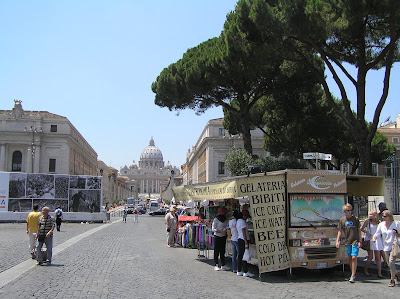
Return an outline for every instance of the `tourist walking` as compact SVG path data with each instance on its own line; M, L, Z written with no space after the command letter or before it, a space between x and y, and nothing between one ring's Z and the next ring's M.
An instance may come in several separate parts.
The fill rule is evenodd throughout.
M61 208L60 206L55 210L56 222L56 227L57 231L60 231L62 221L63 217L63 213Z
M166 215L165 217L165 221L167 233L167 247L171 247L174 245L176 230L177 230L177 226L178 220L177 222L177 217L175 217L176 208L174 207L175 206L171 207L169 211Z
M373 241L376 241L380 236L383 241L383 250L385 254L388 265L390 269L391 279L387 287L395 287L395 279L399 284L400 278L398 271L397 273L395 262L396 258L391 254L393 245L394 242L398 242L400 237L400 227L399 223L395 222L392 214L390 210L384 210L382 213L383 222L379 224L376 232L373 237Z
M44 244L46 245L47 253L46 251L47 263L49 265L51 265L52 259L53 235L53 233L55 226L55 221L53 217L49 215L49 207L43 207L42 211L42 215L39 219L37 239L38 239L37 254L38 258L37 265L42 265L44 261L43 256L41 250Z
M227 234L228 222L226 216L228 210L224 207L219 207L217 215L214 219L212 225L212 230L214 234L214 270L218 271L219 270L229 270L229 267L226 266L225 257ZM221 268L219 268L219 257L221 261Z
M133 213L134 217L134 223L138 223L138 210L135 208Z
M340 219L338 227L338 233L336 243L336 247L339 248L340 244L340 240L343 233L345 240L345 245L349 261L351 272L351 276L349 280L350 283L354 283L356 278L357 264L357 257L359 253L359 249L361 246L361 234L360 223L358 218L354 216L354 211L352 205L348 203L343 206L343 210L346 216Z
M123 222L126 223L127 218L127 214L128 212L126 208L124 208L123 213Z
M38 225L41 214L38 210L39 210L38 204L34 204L33 209L33 211L29 213L26 219L27 224L26 231L29 237L29 244L30 252L32 259L36 259L36 238L38 231Z
M364 272L365 276L371 276L368 271L369 266L374 256L375 256L375 260L378 270L378 277L383 278L381 270L382 267L381 262L381 252L383 249L382 237L378 237L375 242L372 240L375 233L380 222L379 220L379 216L377 212L373 210L369 212L369 218L362 224L361 231L365 233L365 240L370 242L369 250L367 250L368 254L368 258L365 265Z

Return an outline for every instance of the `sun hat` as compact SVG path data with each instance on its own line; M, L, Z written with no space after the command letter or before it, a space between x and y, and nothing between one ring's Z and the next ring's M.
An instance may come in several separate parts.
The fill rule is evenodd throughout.
M224 207L219 207L217 216L224 215L228 214L227 213L227 209Z

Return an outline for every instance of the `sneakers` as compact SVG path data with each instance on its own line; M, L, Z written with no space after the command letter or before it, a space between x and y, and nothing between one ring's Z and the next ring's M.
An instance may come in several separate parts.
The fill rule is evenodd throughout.
M357 277L351 276L353 277L350 277L349 281L350 283L354 283L356 278Z
M251 272L247 272L243 274L243 277L247 277L250 278L254 277L254 274L250 273Z
M225 265L226 266L222 266L221 269L221 270L225 271L229 271L231 269L229 267Z
M40 266L44 263L40 262L36 262L37 263L35 264Z
M237 276L243 276L244 273L242 272L237 272Z
M215 271L218 271L222 269L218 267L220 266L216 265L214 268Z

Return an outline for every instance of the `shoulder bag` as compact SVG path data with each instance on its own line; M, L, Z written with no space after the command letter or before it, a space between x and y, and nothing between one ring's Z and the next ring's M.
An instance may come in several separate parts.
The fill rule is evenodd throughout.
M398 238L396 236L396 240L393 243L392 247L391 256L396 258L400 258L400 247L398 242Z
M370 242L369 240L365 240L364 236L361 241L362 245L361 248L364 250L369 251L370 249ZM370 224L368 221L368 228L370 232Z

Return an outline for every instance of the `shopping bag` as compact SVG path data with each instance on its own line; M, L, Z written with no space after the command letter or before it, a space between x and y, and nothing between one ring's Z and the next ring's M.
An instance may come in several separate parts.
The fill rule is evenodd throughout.
M245 249L245 251L242 259L243 261L247 261L247 262L251 260L250 253L248 249Z
M399 258L400 258L400 247L398 243L398 240L397 237L395 242L393 242L392 250L392 254L391 252L392 257Z

